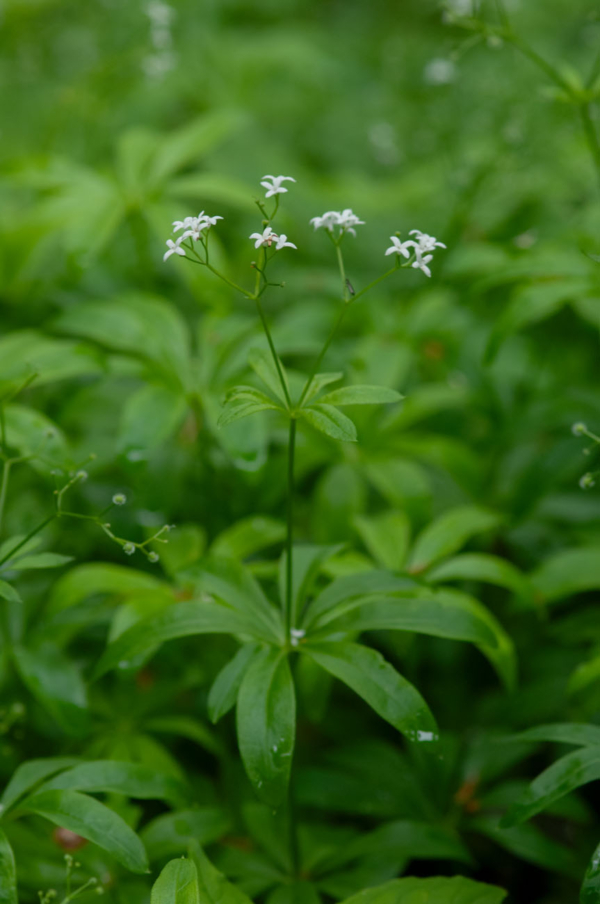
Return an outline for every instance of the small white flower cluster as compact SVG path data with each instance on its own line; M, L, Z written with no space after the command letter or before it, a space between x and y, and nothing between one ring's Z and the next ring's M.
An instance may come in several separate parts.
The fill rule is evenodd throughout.
M346 209L340 212L338 211L328 211L321 216L312 218L310 222L314 227L315 230L324 228L332 234L335 227L339 227L339 235L340 237L347 232L356 237L355 225L365 225L365 222L360 220L351 209Z
M297 182L293 177L283 176L282 175L278 176L267 175L262 177L261 186L267 189L265 197L268 198L278 194L286 193L289 190L281 184L285 181Z
M183 233L174 241L170 239L166 242L168 248L163 257L164 262L173 254L181 256L185 256L185 250L181 248L181 244L186 238L191 238L195 241L199 240L204 230L208 230L212 226L216 225L217 221L224 218L220 216L210 216L201 211L197 217L186 217L183 221L173 221L173 232L176 233L183 229Z
M411 230L409 234L416 236L416 239L409 239L402 243L397 236L391 236L390 238L392 245L386 250L385 255L398 254L409 260L413 252L415 255L415 260L412 264L413 268L420 269L426 276L431 277L431 271L428 265L434 257L432 253L437 247L446 248L445 244L440 242L434 237L416 230Z
M275 233L271 227L267 226L262 233L255 232L248 237L255 241L255 249L263 246L270 247L275 244L275 250L280 250L285 247L290 247L297 250L297 245L287 241L287 235L283 234L279 235Z
M150 35L153 51L143 60L143 67L148 77L153 78L159 78L175 67L176 59L173 48L172 22L176 14L173 8L161 0L152 0L146 6L145 11L150 21Z

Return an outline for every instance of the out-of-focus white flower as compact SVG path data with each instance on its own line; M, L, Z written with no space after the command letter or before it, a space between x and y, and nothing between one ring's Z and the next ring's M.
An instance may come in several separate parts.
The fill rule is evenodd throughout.
M217 221L224 218L220 216L210 216L201 211L197 217L187 217L182 221L173 221L173 232L175 233L183 229L184 231L178 241L182 241L191 237L194 241L198 241L203 231L210 229L211 226L216 225Z
M415 248L416 260L412 263L412 267L421 270L427 277L431 277L431 269L427 266L433 258L433 254L429 254L423 257L420 249L417 245Z
M427 63L424 69L423 78L425 83L431 85L443 85L452 83L456 77L456 66L452 60L441 58L434 58Z
M278 176L267 175L262 177L261 185L267 189L265 197L267 198L281 193L285 193L289 190L281 184L285 181L297 182L293 177L283 176L282 175Z
M440 242L434 237L416 230L411 230L409 234L416 236L416 239L420 252L428 252L432 251L437 247L446 248L445 244Z
M312 218L310 222L315 229L324 228L332 234L336 225L340 230L339 235L341 236L347 232L356 237L356 232L353 227L357 225L364 225L365 223L356 216L351 209L346 209L340 212L338 211L328 211L321 216Z
M279 250L285 247L290 247L297 250L297 246L292 243L287 241L287 237L285 234L281 234L277 240L276 246L276 250Z
M176 254L180 256L185 256L185 252L180 246L180 242L182 241L182 237L178 238L175 242L169 238L166 242L168 249L163 256L163 261L166 261L172 254Z
M212 226L216 224L218 220L222 220L224 218L221 216L212 216L205 215L204 218L205 222L207 226L208 227Z
M393 254L401 255L407 259L411 256L411 252L409 249L416 246L416 242L412 240L408 240L404 243L396 236L391 236L390 239L392 244L385 252L386 256Z

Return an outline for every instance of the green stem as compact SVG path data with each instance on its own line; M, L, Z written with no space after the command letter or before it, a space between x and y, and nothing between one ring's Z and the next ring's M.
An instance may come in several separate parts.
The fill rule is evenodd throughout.
M285 611L286 639L289 644L291 629L296 626L296 618L295 605L293 599L293 526L294 504L294 462L295 458L296 420L293 416L290 420L288 448L288 475L287 500L286 565L286 588Z
M591 104L585 103L580 106L583 128L586 140L597 171L598 176L600 179L600 145L597 132L591 114Z
M268 324L259 297L254 298L261 321L277 371L282 388L288 407L292 407L291 399L289 393L278 356L276 351Z
M392 268L374 280L361 290L354 296L353 301L357 301L360 297L368 292L374 287L394 273L399 269L410 265L412 261L409 261L405 264L398 265L398 263Z
M343 257L339 241L334 243L336 250L336 254L342 282L342 292L344 301L348 301L348 286Z
M248 298L253 298L252 293L244 289L234 282L227 277L222 274L218 271L210 264L206 262L204 265L214 274L221 279L231 287L235 289Z
M560 73L521 38L509 30L507 30L501 35L543 71L552 82L572 96L572 90L569 84L561 77Z
M4 461L1 486L0 487L0 534L1 532L2 523L6 499L9 476L12 463L11 458Z
M41 523L28 534L12 549L3 557L0 560L0 567L6 562L14 557L17 552L31 539L58 516L58 512L51 515Z

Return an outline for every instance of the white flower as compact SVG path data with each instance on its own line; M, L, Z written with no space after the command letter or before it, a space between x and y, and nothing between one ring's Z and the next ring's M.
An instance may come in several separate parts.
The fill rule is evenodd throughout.
M324 228L333 233L335 226L339 226L340 230L339 234L340 236L348 232L356 237L354 226L359 225L364 225L364 221L362 221L355 215L351 209L346 209L342 212L336 211L329 211L325 213L320 217L315 217L310 220L315 229Z
M409 258L412 252L408 250L411 247L416 247L416 242L409 240L403 243L397 236L391 236L390 238L392 245L385 251L385 255L396 254L401 255L407 259Z
M180 239L182 241L191 237L194 241L198 241L203 230L208 229L224 217L219 216L212 216L206 215L202 210L197 217L187 217L182 221L173 221L173 232L177 232L182 229L184 230Z
M262 177L263 179L260 184L267 189L265 197L267 198L281 193L285 193L289 190L282 186L282 182L287 181L297 182L293 177L283 176L282 175L278 176L267 175ZM271 180L270 182L266 180Z
M192 228L196 222L196 218L192 217L187 217L182 221L175 221L172 223L173 227L173 232L177 232L181 229L185 229Z
M421 253L421 249L417 246L415 248L416 260L413 262L412 267L421 270L426 276L431 277L431 269L427 266L433 258L433 254L429 254L423 257Z
M281 234L277 240L276 246L276 250L280 250L285 247L290 247L297 250L297 246L292 243L287 241L287 237L285 234Z
M411 230L409 234L416 235L419 248L421 252L428 252L432 251L437 247L446 248L445 244L438 242L436 238L427 234L423 233L418 230Z
M423 77L426 84L433 85L443 85L452 83L456 77L456 66L452 60L440 58L434 58L427 63L424 69Z
M212 226L216 224L218 220L222 220L224 218L221 216L210 216L206 215L204 218L205 223L207 227L208 227Z
M180 243L183 237L181 237L174 242L170 239L165 242L169 250L163 255L163 261L166 261L172 254L176 254L180 256L185 256L185 251L180 247Z
M271 246L273 242L279 238L273 231L271 227L267 226L262 233L255 232L248 237L251 239L255 239L255 248L259 248L261 246Z

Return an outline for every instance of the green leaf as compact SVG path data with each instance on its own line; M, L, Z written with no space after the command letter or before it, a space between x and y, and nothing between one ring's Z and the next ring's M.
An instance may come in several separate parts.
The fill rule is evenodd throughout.
M46 758L30 760L19 765L13 774L0 799L0 813L4 814L25 794L29 792L48 777L72 766L77 764L79 760L73 757L50 757Z
M471 863L471 857L457 835L442 827L412 820L396 820L385 824L370 832L364 833L346 845L342 851L333 857L333 864L336 868L357 858L377 855L389 850L408 859L417 859L454 860Z
M48 606L49 612L56 612L78 604L90 596L96 594L112 594L118 602L130 595L136 595L141 591L149 591L170 590L167 584L150 574L120 565L109 563L95 562L74 567L56 581L53 587Z
M89 718L86 688L76 664L58 648L50 643L44 643L32 650L21 646L14 646L13 653L16 665L23 682L64 731L71 735L80 736L86 734L89 724Z
M173 605L166 611L155 617L141 621L124 632L106 650L96 667L93 677L97 678L116 667L127 668L131 660L173 639L200 634L247 634L261 641L265 640L264 635L251 617L245 617L231 607L223 605L215 601L178 603Z
M278 807L285 799L289 782L295 737L295 691L287 657L282 651L275 648L267 648L257 655L251 663L243 678L237 699L236 718L239 747L246 771L259 798L271 806Z
M197 867L201 900L203 904L252 904L250 898L239 888L228 881L208 860L198 844L191 844L190 853Z
M227 393L223 410L217 424L221 427L259 411L268 410L278 410L285 413L286 409L279 404L264 392L249 386L236 386Z
M301 608L324 562L341 550L342 546L320 546L307 544L303 545L298 544L293 547L292 558L293 565L292 578L292 613L301 613ZM284 551L279 561L278 576L278 582L280 601L284 602L286 598L287 560L287 551Z
M409 572L415 574L424 571L436 561L457 551L474 535L494 529L500 522L500 517L495 513L477 506L461 506L445 513L425 528L417 539L408 564Z
M306 644L301 649L310 656L324 669L345 683L360 696L382 717L413 742L430 742L438 740L437 725L425 701L413 685L404 678L375 650L355 643L337 642L339 643Z
M3 831L0 828L0 904L18 904L16 869L14 855L10 844Z
M342 372L336 373L328 373L316 374L313 379L303 402L304 405L308 405L322 390L323 388L331 383L339 381L343 376Z
M537 726L507 737L508 741L517 743L528 742L538 743L543 742L548 742L564 744L572 744L578 746L600 746L600 726L591 724L579 723L557 723Z
M398 576L386 571L371 570L367 572L343 576L336 579L323 590L308 606L302 624L306 628L312 627L318 623L327 623L329 614L340 604L369 594L403 592L420 589L420 585L411 578Z
M17 555L15 559L10 559L2 566L2 570L11 571L21 571L60 567L73 561L73 557L50 552L44 552L33 555L29 555L21 556Z
M420 588L386 594L352 598L338 602L315 620L311 611L311 632L319 631L319 639L341 631L347 632L375 630L405 630L455 640L474 643L489 660L508 687L513 687L516 676L516 665L514 647L509 637L491 613L471 596L454 590L431 590Z
M459 876L449 878L444 877L426 878L406 878L398 879L377 887L366 889L345 900L342 904L501 904L507 893L501 888L481 883Z
M249 354L248 361L250 366L267 387L283 404L286 409L288 407L278 370L274 362L271 352L263 349L251 349ZM278 359L285 384L289 392L289 386L287 376L282 362Z
M69 340L51 338L32 330L14 330L5 334L0 340L0 378L5 379L17 378L22 379L35 372L35 386L51 382L83 376L101 374L103 370L100 357L88 346Z
M479 581L506 588L528 603L532 601L533 589L521 571L509 562L496 556L484 553L465 553L451 558L432 568L427 575L427 581L435 583L457 580Z
M600 746L587 746L574 751L558 760L536 777L518 801L512 805L508 812L502 819L501 826L510 827L526 820L545 809L555 801L582 785L600 779Z
M154 717L145 722L145 728L149 731L176 735L191 740L206 750L216 755L222 754L223 750L220 739L212 729L199 719L192 716L180 715Z
M127 399L122 410L122 417L117 440L118 451L141 450L153 450L169 439L176 430L180 427L188 408L187 400L181 391L173 390L166 386L146 384Z
M470 830L478 832L490 838L495 842L519 858L545 869L575 878L579 877L580 871L578 862L572 851L555 841L548 838L534 825L521 825L508 828L500 828L499 819L493 817L478 817L470 822Z
M190 842L195 841L201 844L213 843L223 837L231 827L231 818L224 809L216 807L199 807L201 808L166 813L157 817L145 826L140 834L151 861L164 859L165 857L185 853L188 849Z
M403 396L394 390L386 387L365 385L351 385L334 390L319 399L319 405L324 404L336 406L384 404L397 402L402 400Z
M314 404L310 407L301 409L298 414L319 431L337 440L348 442L357 442L357 435L355 425L347 416L331 405Z
M367 550L380 567L396 571L401 570L404 564L410 537L410 522L406 514L400 511L387 511L381 514L373 516L359 515L354 519L354 524Z
M145 873L148 868L146 853L142 843L136 834L119 815L95 799L76 791L66 790L53 790L34 795L23 802L23 807L29 812L35 813L58 825L78 834L97 845L110 854L122 865L136 873Z
M162 870L151 891L151 904L200 904L197 870L193 861L181 858L170 861Z
M546 560L533 574L531 579L535 589L545 603L553 603L572 595L600 588L600 547L595 547L564 550Z
M78 764L45 782L39 789L39 793L52 790L71 790L95 793L99 792L120 794L139 799L152 799L163 800L176 805L189 799L189 788L172 776L163 774L147 767L132 763L107 760L98 760Z
M259 648L256 644L245 644L238 650L236 654L223 668L215 678L208 695L208 712L210 720L215 724L228 712L234 707L243 678L251 661L255 656Z
M4 581L0 579L0 598L4 599L12 603L22 603L21 598L16 590L11 585Z
M214 112L210 112L161 138L150 169L149 180L152 184L160 183L184 167L200 163L207 153L217 147L239 127L243 120L238 112L218 109Z
M579 900L580 904L597 904L600 899L600 844L593 853L586 870L583 882L581 887Z
M313 882L305 880L296 880L284 885L280 885L274 889L267 899L267 904L320 904L321 899Z
M242 519L220 533L213 542L210 548L210 555L219 558L229 557L243 560L259 551L279 543L285 539L286 533L286 527L284 522L264 515L255 515Z

